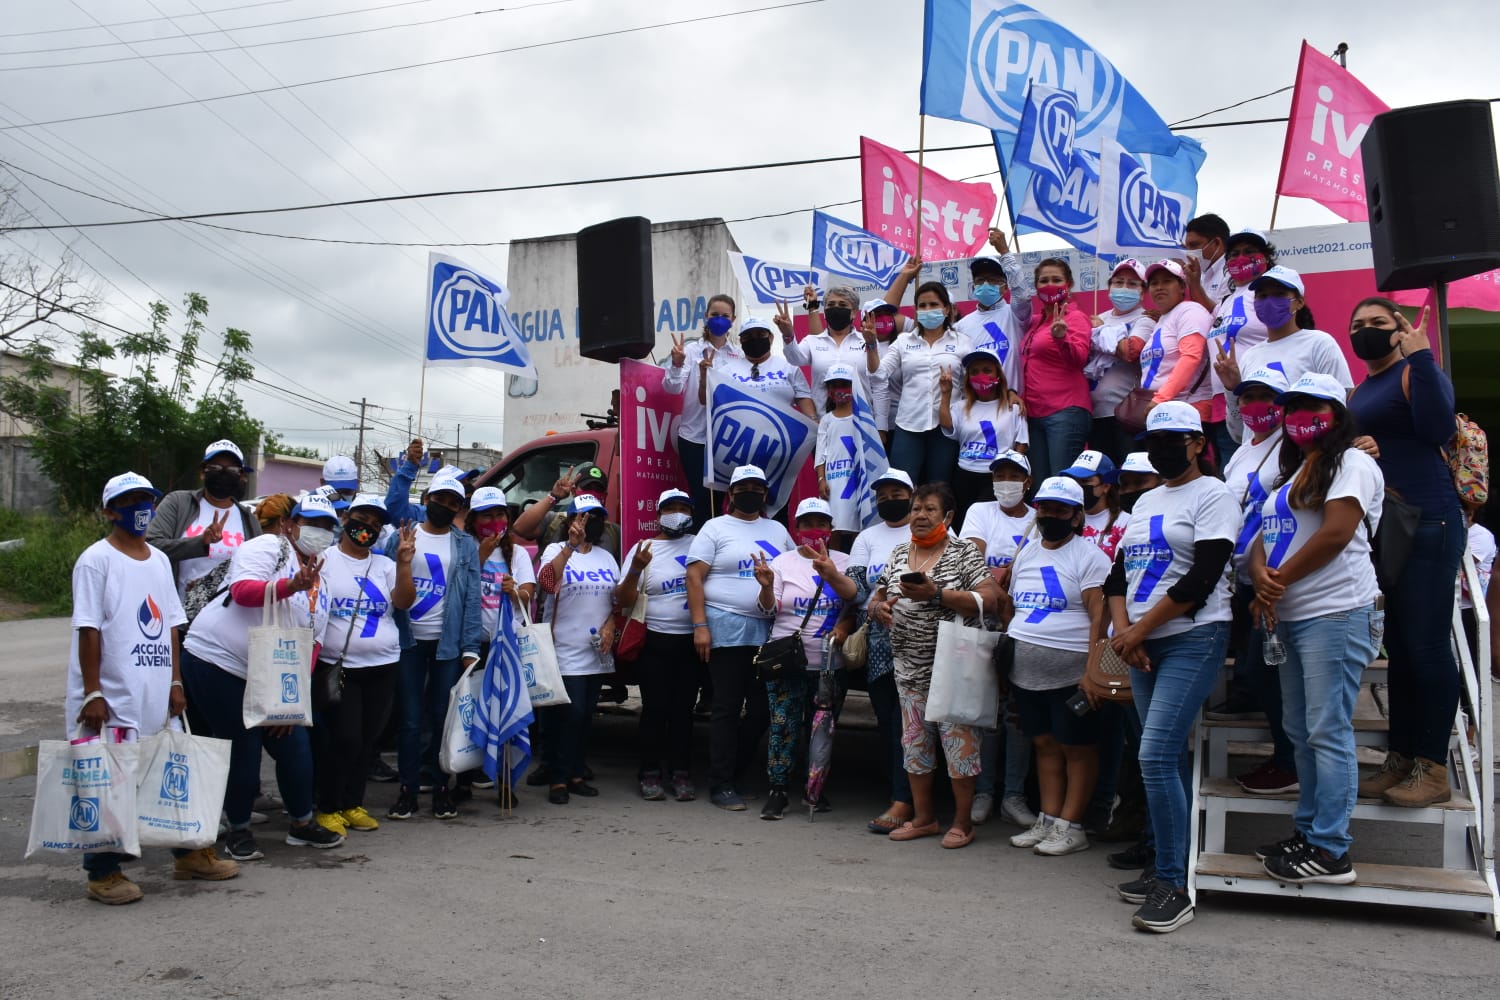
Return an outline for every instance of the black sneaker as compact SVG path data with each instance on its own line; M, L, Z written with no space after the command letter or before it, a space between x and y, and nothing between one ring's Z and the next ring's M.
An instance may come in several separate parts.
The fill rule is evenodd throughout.
M232 829L227 832L224 838L225 852L230 859L239 862L246 862L263 858L264 854L259 849L255 838L249 829Z
M335 848L344 843L345 837L320 825L312 820L305 824L294 824L290 826L285 841L289 846L302 846L323 849Z
M662 774L658 771L650 771L642 774L639 781L640 793L643 799L647 801L662 801L667 797L662 782Z
M784 789L773 787L769 792L761 813L761 819L774 821L782 819L788 803L788 797Z
M388 818L395 820L406 820L411 818L419 809L416 793L407 786L403 786L396 801L390 808L387 813Z
M497 794L497 803L501 808L508 809L516 809L519 803L518 799L513 789L509 789L501 788Z
M1257 859L1264 861L1274 857L1281 857L1297 853L1306 843L1303 834L1299 831L1295 831L1292 836L1272 844L1257 847L1254 852Z
M398 780L398 773L392 768L380 757L376 757L367 772L367 780L379 783L392 783Z
M746 811L746 805L744 799L732 788L722 788L711 791L710 800L714 806L727 811Z
M1263 867L1270 876L1282 882L1299 883L1324 883L1341 885L1353 883L1356 879L1356 874L1347 852L1339 857L1304 840L1296 850L1281 855L1268 857L1263 860Z
M549 785L550 781L550 776L546 767L539 765L528 774L525 779L525 785L533 787L537 787Z
M1118 870L1137 870L1153 866L1155 854L1154 848L1143 841L1139 841L1125 850L1107 855L1107 862L1109 866Z
M458 811L453 794L447 787L437 787L433 793L433 814L436 819L443 820L452 819L458 817Z
M1164 934L1172 932L1193 919L1194 909L1187 892L1159 882L1152 887L1144 903L1132 917L1132 925L1138 929Z
M1138 878L1119 884L1117 890L1122 900L1130 903L1143 904L1157 883L1154 866L1148 866Z
M568 789L566 785L558 785L550 788L548 794L548 801L552 804L568 804L570 797Z
M1266 716L1262 708L1250 699L1242 696L1232 695L1224 701L1210 707L1203 712L1205 719L1216 721L1245 721L1255 719L1262 719Z
M570 795L577 795L590 798L596 797L600 794L598 788L588 783L589 779L569 782L568 789Z

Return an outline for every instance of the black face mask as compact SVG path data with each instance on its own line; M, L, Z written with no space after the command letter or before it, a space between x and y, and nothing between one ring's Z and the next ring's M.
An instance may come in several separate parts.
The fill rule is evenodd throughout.
M731 504L736 511L747 514L763 512L767 494L756 491L736 493L731 499Z
M206 474L204 478L204 490L210 496L216 499L237 499L243 485L239 473L222 470L218 470Z
M1191 461L1187 454L1187 442L1153 442L1148 444L1147 454L1151 466L1156 469L1163 480L1173 480L1185 474L1191 466Z
M901 521L910 514L912 503L911 499L889 499L877 503L876 507L877 515L884 521L889 523Z
M1039 532L1044 540L1051 542L1061 541L1076 533L1071 518L1065 518L1036 516L1035 522Z
M834 307L830 306L824 308L824 317L830 330L842 330L848 328L852 321L852 309L845 307Z
M746 358L760 358L770 353L771 348L771 338L767 336L754 336L752 337L742 337L740 343Z
M355 546L364 549L372 547L380 535L380 530L358 521L350 520L345 524L343 529L344 533Z
M1395 349L1391 344L1391 335L1397 331L1370 326L1366 326L1351 332L1350 337L1351 348L1358 358L1368 361L1386 357Z
M606 522L604 518L591 516L585 521L584 530L585 541L592 545L600 542L605 534Z
M1138 499L1146 491L1140 491L1131 493L1123 493L1120 497L1120 503L1122 511L1128 513L1133 512L1136 503Z
M425 506L426 520L429 525L441 529L450 527L455 520L457 512L430 500Z
M1083 509L1087 511L1092 510L1099 500L1099 496L1094 486L1082 486L1083 498Z

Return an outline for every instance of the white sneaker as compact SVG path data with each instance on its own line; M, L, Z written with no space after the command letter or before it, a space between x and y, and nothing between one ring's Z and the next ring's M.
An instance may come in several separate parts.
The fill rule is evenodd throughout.
M1010 837L1011 845L1018 848L1034 848L1046 839L1053 829L1053 820L1043 814L1037 818L1028 830Z
M1058 819L1045 836L1034 848L1034 853L1049 856L1061 856L1089 849L1091 845L1082 827L1076 827L1064 820Z
M1006 795L1002 802L1001 815L1004 820L1018 826L1025 827L1031 827L1037 822L1038 816L1030 810L1023 795L1018 795Z
M971 809L971 820L976 825L982 825L991 817L994 804L994 796L990 793L977 793L974 797Z

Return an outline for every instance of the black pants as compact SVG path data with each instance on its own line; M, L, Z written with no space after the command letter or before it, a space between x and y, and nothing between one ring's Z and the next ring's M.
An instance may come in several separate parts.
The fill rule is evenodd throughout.
M589 675L563 675L563 683L570 700L569 704L545 708L538 713L547 717L543 756L550 782L554 785L583 781L593 717L606 674Z
M969 508L974 504L994 500L993 476L988 472L978 473L954 468L950 484L954 492L956 504L953 525L955 532L962 527Z
M1133 437L1120 426L1116 418L1112 417L1094 417L1089 439L1089 447L1106 455L1119 467L1129 453L1137 448Z
M391 664L345 670L340 703L322 710L312 733L316 774L316 798L320 812L331 813L363 806L368 769L376 754L379 739L391 712L398 674L398 664ZM329 669L328 664L319 664L319 670Z
M713 682L713 699L710 723L710 770L711 792L732 789L753 759L760 740L769 727L769 703L764 683L756 679L753 661L757 646L736 646L712 649L709 667Z
M692 634L671 634L648 631L636 667L642 703L639 730L641 773L660 771L690 771L693 721L692 713L703 667L694 648Z
M686 480L686 487L693 500L693 531L701 531L707 520L719 514L714 501L719 497L703 484L703 470L706 458L706 445L689 441L679 436L676 441L682 470Z

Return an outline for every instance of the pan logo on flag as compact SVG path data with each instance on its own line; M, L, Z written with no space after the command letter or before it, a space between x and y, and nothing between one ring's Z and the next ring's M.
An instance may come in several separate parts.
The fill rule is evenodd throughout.
M187 763L169 759L164 765L160 793L161 798L172 802L187 803L189 799L189 781L190 769Z
M1179 245L1184 234L1186 221L1182 214L1182 206L1179 200L1161 191L1153 182L1148 172L1126 153L1120 164L1123 174L1120 195L1119 219L1136 238L1146 243L1174 247Z
M299 702L299 679L297 673L281 673L281 703L292 704Z
M69 829L88 832L98 831L100 819L99 800L95 797L81 797L74 795L71 800L69 815Z
M862 228L848 224L826 213L814 212L812 262L815 267L871 282L882 288L891 285L902 267L910 258L910 254Z
M451 273L438 287L433 297L430 316L432 328L446 348L454 354L465 357L495 354L497 338L508 338L509 317L503 305L497 302L488 283L475 272L461 268L453 268Z
M983 100L1013 130L1019 129L1030 81L1075 93L1078 103L1077 135L1086 135L1102 123L1123 100L1125 83L1111 64L1090 47L1039 12L1019 4L989 14L973 34L969 55L970 75ZM1021 26L1039 36L1034 39Z
M1055 178L1067 177L1072 160L1076 118L1076 103L1069 93L1051 93L1041 98L1038 108L1038 126L1035 145L1031 151L1034 165L1038 160L1042 160Z
M756 401L727 401L716 406L714 420L716 431L713 447L715 457L723 464L732 467L747 465L759 466L766 474L768 483L779 483L786 473L799 444L793 440L787 424L779 420L767 421L765 408Z
M1039 172L1032 175L1030 197L1023 209L1023 215L1035 214L1055 232L1080 236L1091 235L1096 226L1099 197L1099 179L1084 153L1075 156L1065 176L1067 180L1060 189L1051 179Z
M746 261L750 264L749 275L752 286L764 301L800 300L806 285L820 286L818 273L812 269L788 269L772 262L746 257Z

